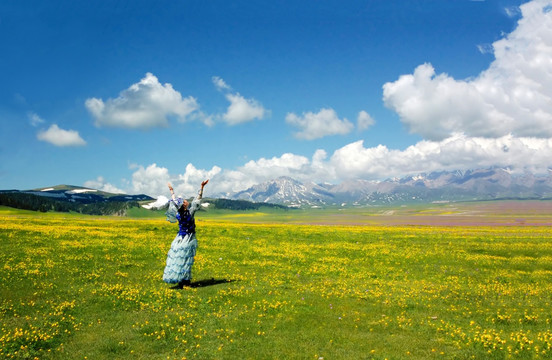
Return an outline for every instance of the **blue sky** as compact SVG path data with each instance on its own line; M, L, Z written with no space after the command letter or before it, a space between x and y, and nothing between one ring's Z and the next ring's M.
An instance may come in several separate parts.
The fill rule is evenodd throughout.
M0 5L0 63L4 69L0 97L0 189L26 189L62 184L82 185L115 192L164 194L169 180L182 195L193 194L203 178L211 178L210 189L212 194L241 190L253 184L285 175L302 181L335 182L358 179L378 179L439 170L504 166L516 171L548 172L552 150L552 0L516 1L421 0L333 1L100 1L21 1L3 1Z

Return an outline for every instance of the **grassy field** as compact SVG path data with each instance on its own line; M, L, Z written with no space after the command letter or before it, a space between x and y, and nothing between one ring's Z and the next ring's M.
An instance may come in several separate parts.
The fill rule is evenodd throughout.
M161 280L166 254L177 228L161 219L128 219L60 214L39 214L1 208L0 213L0 357L20 359L376 359L514 359L552 358L552 230L547 226L527 226L528 216L523 217L525 226L458 226L388 225L386 221L370 225L370 216L392 216L387 212L344 218L340 225L307 225L331 223L330 212L319 215L275 213L200 213L197 219L199 247L194 268L194 288L173 290ZM518 214L510 218L515 225ZM533 213L534 220L543 214Z
M326 208L306 209L293 209L285 210L270 208L263 208L258 211L234 211L214 209L208 209L200 213L200 217L217 221L264 224L271 223L322 225L373 225L380 226L395 225L464 226L521 226L525 225L534 226L552 226L552 200L502 200L500 201L482 201L427 204L415 204L399 206L384 205L370 206L346 207L335 206ZM164 218L164 211L153 212L145 209L132 208L129 212L129 218Z

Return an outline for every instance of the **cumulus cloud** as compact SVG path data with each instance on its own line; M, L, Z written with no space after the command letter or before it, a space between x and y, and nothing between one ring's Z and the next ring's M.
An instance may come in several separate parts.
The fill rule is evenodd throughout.
M311 180L337 182L349 179L381 179L408 174L445 170L461 170L497 166L508 167L519 172L527 170L537 173L547 173L549 164L549 160L552 153L552 139L532 138L526 137L522 138L508 135L499 138L469 137L463 134L455 134L442 141L423 140L403 150L389 148L383 145L372 147L364 147L363 141L354 142L336 150L329 158L324 150L317 150L311 159L293 154L285 154L280 157L250 161L245 165L237 169L244 178L253 178L256 183L272 179L282 175L290 176L303 181Z
M362 110L364 111L360 111L357 117L357 128L362 131L367 129L371 127L371 126L375 124L375 121L366 111Z
M134 172L132 175L131 193L142 193L150 195L154 194L156 195L165 193L168 191L167 184L171 179L168 168L160 167L155 163L154 163L146 167L139 165L133 166Z
M144 78L120 93L119 97L105 101L97 98L86 99L85 106L95 119L95 125L136 129L143 129L155 127L166 127L170 117L174 117L181 121L185 121L200 108L196 99L190 96L185 98L168 83L162 85L153 74L147 73Z
M332 109L323 108L318 113L308 112L302 114L302 116L298 116L293 113L288 113L285 119L287 123L300 129L301 130L294 134L297 138L302 139L311 140L333 135L343 135L353 131L354 125L346 119L339 119L336 112Z
M552 154L552 27L552 0L535 0L520 6L521 17L514 31L491 45L495 59L486 70L473 78L458 80L444 73L437 74L433 66L428 63L419 65L413 73L400 76L396 81L383 85L383 98L385 105L397 112L410 131L422 135L425 139L404 149L391 149L384 145L365 147L363 140L351 143L330 154L319 148L311 157L290 153L250 161L234 169L198 169L189 163L182 174L174 174L154 164L136 167L132 178L131 189L154 196L167 193L166 181L173 181L177 191L187 197L194 195L203 178L211 178L206 195L244 190L253 185L282 176L289 176L302 181L337 182L349 179L381 179L409 174L445 170L460 170L502 166L521 172L527 170L536 173L547 173ZM323 109L318 113L288 114L285 122L300 129L295 136L306 139L314 139L329 135L346 134L354 129L354 125L346 119L339 119L333 109ZM225 92L232 106L232 96L236 97L235 103L246 102L243 108L248 108L247 102L220 78L213 78L213 82L219 91ZM362 130L375 123L368 113L361 111L357 117L357 127ZM244 117L237 115L246 111L236 111L235 122ZM480 51L485 52L487 47L481 46Z
M95 189L106 192L118 194L119 193L124 193L126 192L109 183L101 176L100 176L93 180L89 180L84 183L83 186L89 188Z
M335 178L331 165L326 161L327 155L323 149L316 150L311 159L305 156L289 153L285 153L280 156L276 156L271 158L261 158L257 160L252 160L233 170L225 170L221 171L213 177L210 186L213 193L229 193L244 190L254 185L283 176L287 176L305 182L317 180L322 181Z
M191 164L187 165L182 174L174 173L170 173L168 168L159 166L155 163L146 166L140 165L131 165L133 171L128 191L130 193L143 193L157 198L169 194L167 183L171 183L177 196L188 198L196 195L202 181L206 179L211 179L221 172L220 168L216 166L209 170L197 169Z
M222 169L216 166L210 169L199 169L191 164L187 165L182 174L171 174L168 169L152 164L146 167L137 166L132 176L131 193L144 193L155 197L167 194L167 181L171 181L177 194L187 197L195 196L203 179L211 179L205 196L224 194L244 190L254 185L283 176L288 176L301 181L330 182L337 183L350 179L370 179L377 180L409 174L426 173L431 171L476 169L496 166L507 167L516 172L530 171L534 173L547 173L552 153L552 139L506 136L497 138L469 137L463 134L455 134L441 141L424 140L402 150L389 148L383 145L372 147L365 147L363 141L353 142L337 150L330 156L322 149L316 150L311 158L291 153L286 153L276 157L251 160L236 169Z
M521 137L552 137L552 55L552 23L551 0L536 0L520 6L522 16L514 31L492 45L495 59L487 69L473 79L457 80L446 74L437 74L430 63L419 65L412 74L400 76L398 80L383 85L383 97L385 105L398 113L402 121L409 127L410 131L431 140L442 140L456 133L464 133L469 136L495 138L499 138L509 134Z
M234 125L251 121L257 119L263 119L266 113L266 111L261 103L260 103L254 99L246 99L238 93L233 94L227 94L226 98L230 103L226 113L223 115L223 119L230 125Z
M200 187L201 182L207 179L211 179L221 172L221 169L217 166L212 167L210 170L198 169L194 167L190 162L186 167L184 174L178 175L174 177L173 183L175 190L187 197L195 196Z
M86 141L82 139L77 131L73 130L66 130L59 128L56 124L52 124L47 130L43 130L38 132L37 137L40 140L54 145L59 147L82 146L86 145Z
M252 98L247 99L237 92L233 91L232 87L225 82L222 78L215 76L212 79L213 83L218 90L226 93L225 96L230 103L225 114L222 115L222 120L231 125L235 125L255 120L262 120L269 113L260 102Z
M324 150L317 150L311 158L289 153L269 159L262 158L248 163L232 171L231 177L236 180L232 187L225 185L235 191L244 189L254 184L273 179L282 176L288 176L302 181L331 182L339 182L349 179L382 179L409 174L445 170L462 170L495 166L507 167L520 172L527 170L536 173L547 173L552 150L552 139L532 138L521 138L508 135L498 138L471 137L461 134L456 134L442 141L423 140L403 150L391 149L383 145L372 147L364 147L363 141L354 142L336 150L329 158ZM211 185L216 189L218 179L230 180L226 171L222 171Z
M287 153L279 157L268 158L261 158L255 161L250 161L234 170L227 169L223 171L219 166L214 166L210 169L199 169L190 163L183 169L183 173L170 173L167 168L159 166L155 163L147 166L137 165L132 166L133 174L127 193L144 193L157 198L168 194L167 182L171 182L176 194L188 198L196 195L202 180L211 179L205 193L205 197L211 194L224 194L242 190L264 181L282 176L289 176L300 180L307 181L312 178L329 178L327 165L325 161L327 157L325 150L317 150L311 159L303 156ZM87 182L87 186L98 188L104 185L103 178L97 179L99 180Z
M261 158L255 161L251 160L241 167L238 170L255 180L281 176L292 176L295 174L299 174L304 173L306 167L309 163L309 159L303 156L287 153L286 153L279 157L274 157L269 159Z
M370 148L365 148L362 141L354 142L335 151L330 160L330 164L334 168L340 179L354 178L377 179L407 174L445 170L484 168L495 166L511 167L520 171L527 170L537 173L544 173L548 170L549 159L552 154L552 139L532 138L521 138L508 135L498 138L468 137L462 134L456 134L442 141L434 141L424 140L403 150L394 150L382 145Z

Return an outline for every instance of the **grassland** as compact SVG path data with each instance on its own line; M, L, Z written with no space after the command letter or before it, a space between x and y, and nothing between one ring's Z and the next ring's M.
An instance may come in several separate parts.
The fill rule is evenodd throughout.
M485 201L430 204L416 204L405 206L384 206L334 207L311 209L292 209L285 211L274 209L264 209L260 211L250 211L240 212L220 210L210 210L201 213L203 218L219 221L254 223L275 223L321 225L372 225L377 226L406 225L449 226L524 226L552 226L552 201L526 200L508 200L506 201ZM162 217L162 211L157 216Z
M428 211L447 219L453 209L440 207L359 212L336 222L330 211L313 215L302 213L202 213L197 216L199 247L194 268L194 288L174 291L161 281L166 253L177 228L161 219L128 219L75 215L39 214L0 208L0 357L19 359L376 359L515 359L552 358L552 230L547 226L529 226L531 220L545 225L550 219L545 213L523 210L523 214L496 213L494 220L509 226L484 226L392 225L390 211L399 216L428 216ZM456 210L456 216L477 216ZM524 226L515 226L522 217Z

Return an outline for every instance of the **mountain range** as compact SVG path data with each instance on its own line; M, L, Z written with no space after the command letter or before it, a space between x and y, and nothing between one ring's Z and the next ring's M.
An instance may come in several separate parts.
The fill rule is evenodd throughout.
M542 175L530 173L516 174L506 168L490 168L477 170L432 172L397 178L391 178L379 181L359 180L351 180L336 184L308 182L304 183L289 177L281 177L255 185L245 190L232 193L212 194L209 202L214 208L242 210L268 206L305 207L390 205L396 204L513 199L552 199L552 172ZM58 186L29 190L0 190L0 205L44 211L50 210L105 214L115 213L124 214L129 207L138 206L154 209L166 208L167 199L161 196L157 200L147 195L113 194L94 189L67 185Z
M378 181L358 180L351 180L336 184L317 184L312 182L304 183L288 177L282 177L253 186L245 190L228 194L218 194L218 196L227 198L287 205L291 207L346 206L394 204L509 199L552 199L552 173L538 175L527 172L522 174L515 174L507 168L489 168L485 169L458 171L440 171Z
M27 210L41 211L74 212L95 215L110 215L127 216L129 209L141 207L150 210L159 210L164 211L168 205L168 197L160 196L156 199L144 194L134 195L111 193L89 188L69 185L56 185L56 186L27 190L0 190L0 205ZM258 210L262 208L275 208L288 209L285 205L266 203L257 203L241 200L206 198L202 205L206 208L233 210Z

